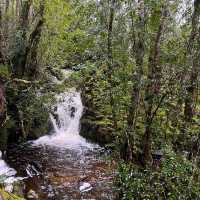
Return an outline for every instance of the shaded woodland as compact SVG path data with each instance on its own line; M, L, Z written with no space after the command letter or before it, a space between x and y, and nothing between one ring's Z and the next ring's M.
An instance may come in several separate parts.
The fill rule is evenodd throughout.
M69 87L75 87L82 91L82 99L85 109L82 117L80 134L92 141L99 143L112 151L112 156L116 161L117 169L115 185L120 199L200 199L200 107L199 84L200 60L200 0L104 0L0 0L0 138L2 151L7 149L8 144L18 143L37 138L48 133L50 129L49 117L55 94L59 94ZM62 69L68 69L73 71L72 76L57 87L53 82L52 76L59 80L65 78Z

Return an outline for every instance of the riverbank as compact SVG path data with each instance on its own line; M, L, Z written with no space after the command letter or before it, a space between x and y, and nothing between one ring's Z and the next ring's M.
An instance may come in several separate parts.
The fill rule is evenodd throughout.
M80 129L80 120L82 116L84 108L81 98L81 93L74 88L65 91L56 96L54 106L52 106L52 111L50 115L51 125L52 129L49 134L27 143L15 145L9 145L8 148L6 158L7 163L16 170L18 176L25 177L23 193L26 199L31 199L31 196L34 196L41 200L83 199L104 199L106 200L115 199L115 195L113 181L115 174L115 168L110 161L106 159L107 155L105 149L96 144L89 142L83 137L79 135ZM56 80L54 84L60 85L64 84L64 81L58 82Z

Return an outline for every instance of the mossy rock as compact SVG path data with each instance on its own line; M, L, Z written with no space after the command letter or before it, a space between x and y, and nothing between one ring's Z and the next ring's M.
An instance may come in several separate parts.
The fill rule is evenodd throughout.
M3 200L25 200L25 199L18 196L12 193L9 193L2 189L0 189L0 198Z
M81 135L87 139L98 143L103 145L106 144L113 142L114 138L114 136L113 132L114 132L112 128L106 124L106 127L104 123L100 123L100 121L97 121L89 119L82 118L81 121L81 126L80 135Z

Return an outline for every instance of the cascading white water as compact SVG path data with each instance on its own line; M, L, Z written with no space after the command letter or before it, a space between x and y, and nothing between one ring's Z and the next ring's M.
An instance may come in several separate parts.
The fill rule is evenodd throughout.
M83 106L81 100L81 96L79 92L76 92L73 88L71 91L60 94L57 98L57 102L55 114L56 118L55 118L51 115L52 124L53 124L55 132L58 134L69 134L73 133L74 134L78 134L79 132L79 123L83 110Z
M1 186L3 184L5 188L6 191L8 192L12 192L13 190L13 186L14 182L15 182L25 179L25 178L20 177L16 177L17 171L9 166L8 165L2 158L2 153L0 150L0 182Z
M56 102L54 114L50 114L50 117L54 130L53 134L50 136L44 136L35 141L34 144L39 145L48 145L67 148L74 148L76 149L82 147L93 147L94 145L87 143L85 139L79 135L80 118L81 118L83 110L83 107L81 99L81 93L76 91L74 88L68 91L61 94L57 96L57 104Z

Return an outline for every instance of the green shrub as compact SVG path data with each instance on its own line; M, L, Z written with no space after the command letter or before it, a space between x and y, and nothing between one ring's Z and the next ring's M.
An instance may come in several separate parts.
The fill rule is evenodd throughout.
M119 167L119 171L117 179L117 183L121 199L128 200L162 200L192 200L196 200L200 199L200 190L199 183L195 183L192 178L192 172L193 168L191 163L180 156L175 155L172 151L168 150L165 153L165 157L161 167L159 170L146 169L141 169L135 166L128 164L121 163Z
M10 73L11 75L10 70L9 66L5 65L1 65L0 63L0 77L3 78L10 78Z
M7 96L7 113L9 117L9 121L7 123L7 134L12 137L9 139L17 137L18 140L34 139L40 137L48 132L49 125L48 121L49 117L50 104L51 104L49 95L45 93L41 95L37 93L36 87L35 89L34 86L22 86L16 85L10 84L12 85L7 86L6 90ZM16 134L16 130L20 130L20 134Z

